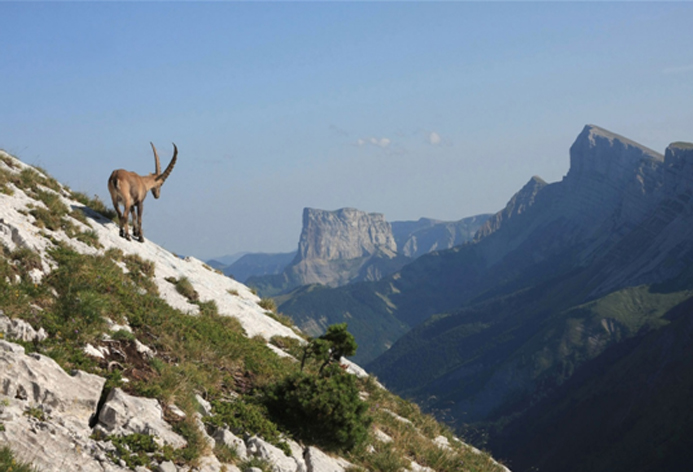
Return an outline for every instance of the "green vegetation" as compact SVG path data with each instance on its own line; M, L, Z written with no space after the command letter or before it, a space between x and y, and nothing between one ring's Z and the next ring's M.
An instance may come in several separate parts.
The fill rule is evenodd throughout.
M115 462L121 459L132 469L138 466L148 466L156 454L159 460L171 460L172 456L171 448L167 448L166 453L159 447L152 436L138 433L128 435L122 436L110 436L106 438L112 442L116 450L115 452L109 454L110 458Z
M29 407L25 410L24 414L28 416L30 416L39 420L40 421L46 421L47 417L43 409L39 407Z
M333 366L317 375L301 372L295 373L267 389L266 403L271 414L288 430L297 438L306 443L319 445L325 449L337 452L347 452L364 443L368 436L368 427L371 421L367 414L368 406L359 397L359 391L355 377L343 372L339 366Z
M268 311L272 312L276 312L277 308L276 304L274 300L270 298L262 298L258 304L260 307Z
M114 220L117 216L116 212L105 205L96 195L90 199L86 194L79 192L72 192L72 198L73 198L87 207L95 211L110 220Z
M357 347L353 337L347 330L346 323L330 327L325 335L311 341L305 346L300 371L267 388L265 402L269 410L285 428L302 441L319 445L328 450L347 452L364 443L368 435L368 427L371 421L367 413L368 406L359 398L359 389L355 377L344 372L339 365L339 359L344 355L353 355ZM312 361L311 369L304 370L308 362Z
M21 462L16 460L12 451L8 446L4 445L0 447L0 471L7 472L37 472L37 469L29 464Z
M166 278L166 280L173 284L178 292L185 297L192 303L199 301L199 295L192 285L187 277L181 277L180 279L176 279L172 277Z

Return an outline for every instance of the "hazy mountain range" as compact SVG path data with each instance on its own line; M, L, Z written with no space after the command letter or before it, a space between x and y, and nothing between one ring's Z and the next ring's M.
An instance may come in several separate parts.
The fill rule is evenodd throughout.
M457 426L474 424L498 451L511 459L512 470L666 470L675 470L693 451L685 397L690 394L691 302L693 283L693 144L679 142L671 144L663 155L600 127L586 126L570 149L570 170L561 182L547 183L535 176L503 208L484 223L471 242L421 256L378 281L354 283L335 288L316 286L301 287L281 299L280 309L303 326L319 327L346 320L363 348L358 358L390 388L419 402Z
M453 222L422 218L417 221L387 222L382 214L364 212L350 207L333 211L305 208L303 212L303 223L297 251L289 253L247 253L236 256L225 256L206 261L210 265L254 287L264 296L276 296L303 285L318 284L334 287L365 280L378 280L384 276L394 272L421 255L436 250L447 249L471 240L476 232L491 215L480 215Z

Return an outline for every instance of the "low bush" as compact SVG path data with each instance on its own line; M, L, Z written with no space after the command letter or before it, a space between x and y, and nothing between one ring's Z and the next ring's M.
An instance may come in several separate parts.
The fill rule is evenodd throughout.
M309 444L315 444L333 452L345 452L351 450L364 442L368 436L368 430L371 420L367 413L369 406L359 398L359 389L354 376L344 373L339 366L334 365L324 371L322 376L298 372L267 388L265 402L269 411L276 420L297 438Z

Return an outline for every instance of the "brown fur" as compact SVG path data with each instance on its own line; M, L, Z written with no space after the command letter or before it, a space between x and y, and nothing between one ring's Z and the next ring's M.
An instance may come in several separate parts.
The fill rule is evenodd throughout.
M121 169L113 171L108 180L108 188L119 220L120 230L120 236L130 240L128 225L129 216L131 212L133 223L133 234L140 242L144 242L142 227L143 202L147 193L150 189L155 198L159 198L161 187L170 174L176 162L178 150L175 144L173 157L165 171L160 174L160 165L156 148L151 143L155 158L156 173L141 176L135 173ZM121 203L123 207L123 212L119 211Z

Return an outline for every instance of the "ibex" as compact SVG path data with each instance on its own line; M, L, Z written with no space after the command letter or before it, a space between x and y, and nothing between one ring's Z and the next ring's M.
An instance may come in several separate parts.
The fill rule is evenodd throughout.
M156 173L143 176L121 169L113 171L108 180L108 188L119 220L120 236L131 241L128 228L129 213L132 213L133 227L133 234L140 242L144 242L142 227L143 202L149 189L155 198L160 198L160 188L172 171L177 159L178 148L173 143L174 151L172 159L165 171L161 174L160 162L155 146L150 142L154 153ZM120 203L124 208L122 214L119 208ZM137 211L137 217L135 217L135 207Z

